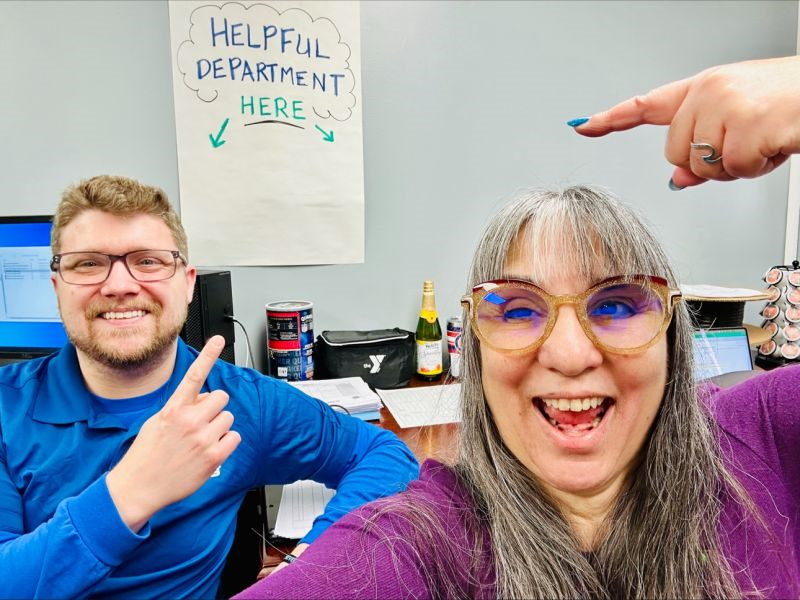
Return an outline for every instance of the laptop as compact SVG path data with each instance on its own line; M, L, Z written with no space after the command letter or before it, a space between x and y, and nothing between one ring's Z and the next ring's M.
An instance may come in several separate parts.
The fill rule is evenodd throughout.
M66 341L67 337L59 316L55 294L51 285L49 262L51 257L50 234L52 223L52 216L0 216L0 366L47 355L57 351Z
M704 329L693 331L693 343L695 359L694 371L695 379L699 380L737 371L749 371L753 369L752 356L747 331L743 326L736 328Z

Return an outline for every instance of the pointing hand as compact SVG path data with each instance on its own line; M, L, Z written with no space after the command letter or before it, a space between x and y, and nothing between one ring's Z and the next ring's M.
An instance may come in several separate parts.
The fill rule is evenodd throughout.
M205 380L224 346L224 338L215 335L209 340L163 408L144 423L134 442L121 460L107 476L107 486L121 517L133 531L137 531L159 510L190 495L200 487L237 447L241 440L240 434L230 429L233 422L233 414L224 410L229 398L223 390L200 393Z

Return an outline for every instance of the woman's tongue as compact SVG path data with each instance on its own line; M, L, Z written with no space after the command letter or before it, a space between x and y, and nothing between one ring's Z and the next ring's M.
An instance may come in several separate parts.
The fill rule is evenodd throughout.
M601 415L605 409L604 403L597 406L597 407L579 411L573 411L569 410L563 411L552 407L542 403L543 410L549 419L556 421L559 425L572 426L591 425L595 419Z

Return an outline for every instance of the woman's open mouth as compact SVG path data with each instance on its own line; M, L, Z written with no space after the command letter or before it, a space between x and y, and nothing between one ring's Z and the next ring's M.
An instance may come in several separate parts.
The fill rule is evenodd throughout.
M608 409L613 405L614 401L611 397L590 397L577 399L555 398L549 398L545 399L536 397L533 401L548 423L567 435L574 436L584 435L599 426Z

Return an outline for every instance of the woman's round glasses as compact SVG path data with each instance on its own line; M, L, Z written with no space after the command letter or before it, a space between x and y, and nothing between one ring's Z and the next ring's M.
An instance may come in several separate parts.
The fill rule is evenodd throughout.
M142 282L153 282L169 279L176 273L178 259L186 265L186 259L176 250L139 250L120 255L116 255L93 252L71 252L53 255L50 264L51 271L58 272L64 283L79 285L90 285L102 283L108 279L113 265L117 261L122 261L133 279Z
M498 351L513 354L533 351L545 341L554 327L559 305L572 304L582 327L589 339L600 349L619 354L639 353L654 344L670 323L675 302L681 300L681 292L668 287L666 280L658 277L638 275L631 277L615 277L606 280L577 295L551 295L530 282L516 279L498 279L476 285L471 294L463 297L461 302L468 310L473 328L481 341Z

